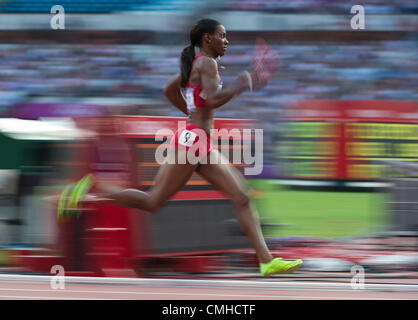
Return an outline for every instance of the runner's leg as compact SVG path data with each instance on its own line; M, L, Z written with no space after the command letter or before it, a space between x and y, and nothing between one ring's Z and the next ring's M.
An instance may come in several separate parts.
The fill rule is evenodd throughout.
M173 161L172 157L178 158L179 153L185 153L185 150L175 149L175 152L171 153L169 152L170 161L169 161L161 166L157 174L155 184L151 192L148 193L135 189L116 190L114 186L110 186L103 184L99 184L98 188L102 191L109 194L101 195L105 198L110 199L119 204L127 207L139 209L151 212L156 212L187 182L199 164L179 164Z
M196 171L209 182L222 191L230 196L237 213L239 221L243 230L249 238L256 252L257 257L260 263L269 263L273 258L265 242L258 219L251 207L250 199L248 193L249 192L246 181L240 172L234 167L228 163L221 163L220 158L222 154L214 148L208 156L213 162L206 164L201 164Z

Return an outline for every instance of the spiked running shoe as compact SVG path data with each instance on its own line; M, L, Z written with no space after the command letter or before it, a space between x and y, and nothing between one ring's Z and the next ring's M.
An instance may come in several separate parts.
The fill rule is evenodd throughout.
M294 272L302 266L303 262L301 259L293 260L284 260L281 258L275 258L270 262L266 264L261 263L260 266L260 271L263 276L268 276L276 274L286 274Z
M73 184L72 184L65 187L59 198L57 212L57 219L58 221L62 221L68 214L67 206L67 202L70 194L74 186Z
M94 181L93 176L92 174L88 174L78 181L74 188L72 193L69 199L68 204L70 208L79 209L79 204L80 200L84 198L85 196L90 190L93 185Z
M60 197L58 204L58 209L57 216L59 221L61 220L70 214L73 214L80 218L81 212L79 204L80 200L83 199L90 190L94 182L93 175L89 174L85 176L75 184L70 185L65 188Z

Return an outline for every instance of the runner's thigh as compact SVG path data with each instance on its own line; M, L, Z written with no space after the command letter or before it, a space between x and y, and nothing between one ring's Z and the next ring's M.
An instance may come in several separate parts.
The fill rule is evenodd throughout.
M176 149L176 152L169 155L168 161L161 166L157 174L154 186L153 187L151 195L158 202L165 202L181 189L185 185L192 175L198 165L199 164L180 164L174 159L178 159L178 152L187 152L183 150Z
M233 198L244 194L248 194L248 187L244 177L241 172L229 163L225 161L225 157L221 164L220 158L221 160L222 155L217 149L213 149L208 157L211 156L209 163L205 164L201 164L195 171L213 185L219 189Z

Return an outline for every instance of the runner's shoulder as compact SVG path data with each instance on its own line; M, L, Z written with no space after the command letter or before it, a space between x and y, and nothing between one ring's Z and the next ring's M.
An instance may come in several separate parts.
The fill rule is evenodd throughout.
M217 71L218 68L217 63L215 59L207 56L203 56L196 60L196 67L201 71Z

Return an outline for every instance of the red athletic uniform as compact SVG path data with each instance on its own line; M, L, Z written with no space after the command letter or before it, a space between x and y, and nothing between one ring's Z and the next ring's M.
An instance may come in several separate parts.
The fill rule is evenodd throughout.
M188 151L192 146L195 151L195 155L199 156L199 151L203 151L205 157L212 149L212 140L210 135L198 126L192 123L187 123L185 127L177 130L171 142L171 145L177 148ZM201 86L199 85L195 86L189 83L186 91L187 109L189 114L193 113L198 108L206 108L206 95ZM222 90L222 83L218 72L219 85L218 90ZM200 54L194 59L193 64L199 57L205 56L204 54Z

